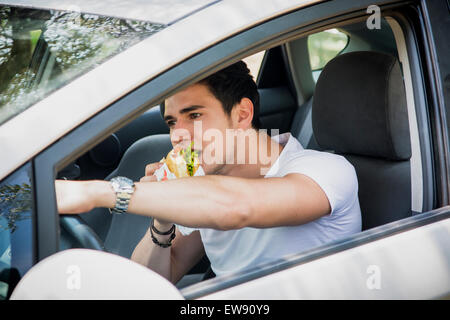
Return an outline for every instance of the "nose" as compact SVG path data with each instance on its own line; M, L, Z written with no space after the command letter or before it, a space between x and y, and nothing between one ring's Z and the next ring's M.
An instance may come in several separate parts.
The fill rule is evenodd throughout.
M183 124L177 121L177 122L173 129L172 129L170 134L171 142L173 146L180 145L185 145L187 146L190 142L192 137L190 131L183 126Z

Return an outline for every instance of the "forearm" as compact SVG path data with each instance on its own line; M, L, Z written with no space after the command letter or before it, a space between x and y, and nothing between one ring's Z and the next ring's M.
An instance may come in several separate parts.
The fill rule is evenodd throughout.
M128 212L153 217L165 223L172 222L190 227L206 227L222 229L236 226L245 215L245 201L241 201L239 190L244 190L239 184L240 179L227 177L206 176L180 179L161 182L152 182L136 183L136 188L130 202ZM97 187L93 188L98 196L93 196L95 207L113 207L115 203L115 196L108 182L100 181L94 181Z
M136 183L136 189L130 201L128 212L153 217L163 224L172 222L189 227L210 228L224 230L237 229L245 227L254 227L258 228L297 225L307 223L331 212L331 206L325 193L311 178L298 174L291 174L282 178L260 179L252 179L218 176L209 176L185 178L159 182L144 182ZM105 181L56 181L57 199L59 213L80 213L89 211L95 207L114 208L116 196L109 182ZM273 214L280 211L284 214Z
M158 273L170 281L172 281L171 276L171 247L163 248L155 244L151 239L150 230L147 231L133 252L131 259L136 262L141 264L149 268ZM171 225L162 225L155 221L155 227L159 230L165 231L170 229ZM169 236L155 235L160 243L167 243L169 239Z

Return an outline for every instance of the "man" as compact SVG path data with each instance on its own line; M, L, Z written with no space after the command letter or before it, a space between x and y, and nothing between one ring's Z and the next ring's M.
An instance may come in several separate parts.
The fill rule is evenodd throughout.
M357 179L353 166L342 157L329 153L303 149L299 142L288 133L270 138L266 133L258 130L259 99L256 86L244 62L238 62L175 94L165 101L164 118L170 129L171 141L174 147L185 147L194 142L194 149L202 155L202 167L207 175L157 182L153 173L163 164L155 163L147 165L145 175L131 190L131 198L121 202L108 181L56 181L58 209L62 213L79 213L88 211L95 207L107 207L153 217L153 223L133 252L132 259L152 269L175 283L194 266L206 252L216 276L244 269L316 246L361 231L361 223Z

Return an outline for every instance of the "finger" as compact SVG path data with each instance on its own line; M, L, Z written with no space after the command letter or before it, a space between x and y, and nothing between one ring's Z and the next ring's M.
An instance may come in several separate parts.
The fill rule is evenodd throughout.
M145 176L140 179L140 182L152 182L157 181L157 180L156 176L152 175L148 175L150 176Z
M152 163L147 165L145 169L145 174L146 176L153 175L153 173L163 165L163 163L159 162L155 163Z

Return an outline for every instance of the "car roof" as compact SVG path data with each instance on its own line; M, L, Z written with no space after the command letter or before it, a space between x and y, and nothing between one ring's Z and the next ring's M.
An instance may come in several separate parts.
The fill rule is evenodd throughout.
M74 11L78 12L136 20L141 20L164 24L171 24L200 10L222 0L129 0L125 1L121 0L104 0L100 1L84 0L10 0L8 1L0 1L0 4L29 7L30 8Z
M152 79L183 61L220 42L251 27L287 13L324 0L229 0L217 2L193 13L120 53L64 86L9 120L0 125L0 150L9 156L2 158L0 169L0 180L31 159L44 149L115 101ZM41 2L37 0L18 0L8 2L21 3Z

